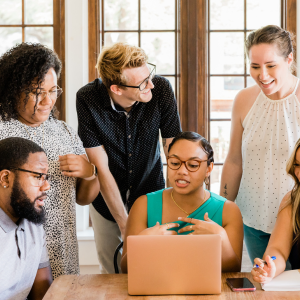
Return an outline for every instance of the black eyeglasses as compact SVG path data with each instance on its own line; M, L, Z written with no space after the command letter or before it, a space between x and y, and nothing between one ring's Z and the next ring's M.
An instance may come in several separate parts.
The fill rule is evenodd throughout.
M131 86L127 85L119 84L121 86L133 88L137 88L141 91L143 91L147 86L149 82L150 79L152 82L153 77L154 78L156 71L156 65L150 63L146 63L149 65L153 66L153 67L152 71L151 71L149 76L138 86Z
M9 169L11 170L16 170L24 172L32 173L37 175L39 176L31 176L32 185L35 186L40 187L44 185L46 180L47 181L50 182L52 178L52 175L32 171L19 168Z
M167 159L167 164L170 169L174 170L178 170L181 166L183 164L184 164L187 170L191 172L195 172L196 171L200 168L201 164L201 162L205 162L208 160L199 160L193 159L185 161L183 161L176 157L171 156L173 157L168 156Z

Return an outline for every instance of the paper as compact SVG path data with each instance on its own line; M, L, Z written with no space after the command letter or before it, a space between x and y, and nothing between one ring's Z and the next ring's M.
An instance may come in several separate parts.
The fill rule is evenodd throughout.
M285 271L276 277L270 282L265 284L261 284L263 290L268 291L300 291L300 270L293 270L289 271Z

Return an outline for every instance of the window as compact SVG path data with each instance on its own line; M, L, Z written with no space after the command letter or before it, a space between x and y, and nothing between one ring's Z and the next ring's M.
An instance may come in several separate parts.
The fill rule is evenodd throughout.
M208 46L209 50L208 71L209 125L209 139L215 153L215 166L214 171L211 176L211 191L219 193L221 173L224 161L228 152L230 135L232 102L235 96L241 89L256 84L249 74L249 64L244 53L244 41L249 33L254 30L266 25L271 24L282 26L283 24L281 0L249 0L245 1L235 0L208 0L209 9L208 22ZM235 18L227 18L234 11Z
M58 84L64 89L65 85L64 78L64 51L65 47L64 42L64 26L62 25L64 20L64 0L0 0L0 55L18 43L25 42L40 43L45 45L52 49L54 49L62 61L63 67L61 78ZM61 119L65 119L65 104L64 93L55 104L60 112Z

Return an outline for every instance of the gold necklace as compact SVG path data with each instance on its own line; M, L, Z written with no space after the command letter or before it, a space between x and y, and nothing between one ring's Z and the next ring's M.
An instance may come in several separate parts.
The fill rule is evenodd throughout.
M33 141L31 137L31 135L25 126L22 122L20 122L23 126L29 136L30 140ZM44 150L44 123L42 123L43 125L43 136L42 147Z
M179 206L178 204L173 197L173 191L172 189L171 196L171 197L173 201L180 210L182 211L188 216L194 212L205 202L206 192L204 189L205 196L204 194L204 199L200 199L202 200L200 205L194 210L190 213L189 213Z

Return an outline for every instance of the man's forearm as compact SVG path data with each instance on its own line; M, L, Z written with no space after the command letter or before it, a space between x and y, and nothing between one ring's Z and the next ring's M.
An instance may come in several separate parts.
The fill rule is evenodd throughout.
M128 214L125 207L121 197L121 195L115 180L113 176L110 174L104 174L106 175L99 174L98 176L100 184L101 189L101 193L112 215L118 224L120 228L121 232L124 232L125 230Z

